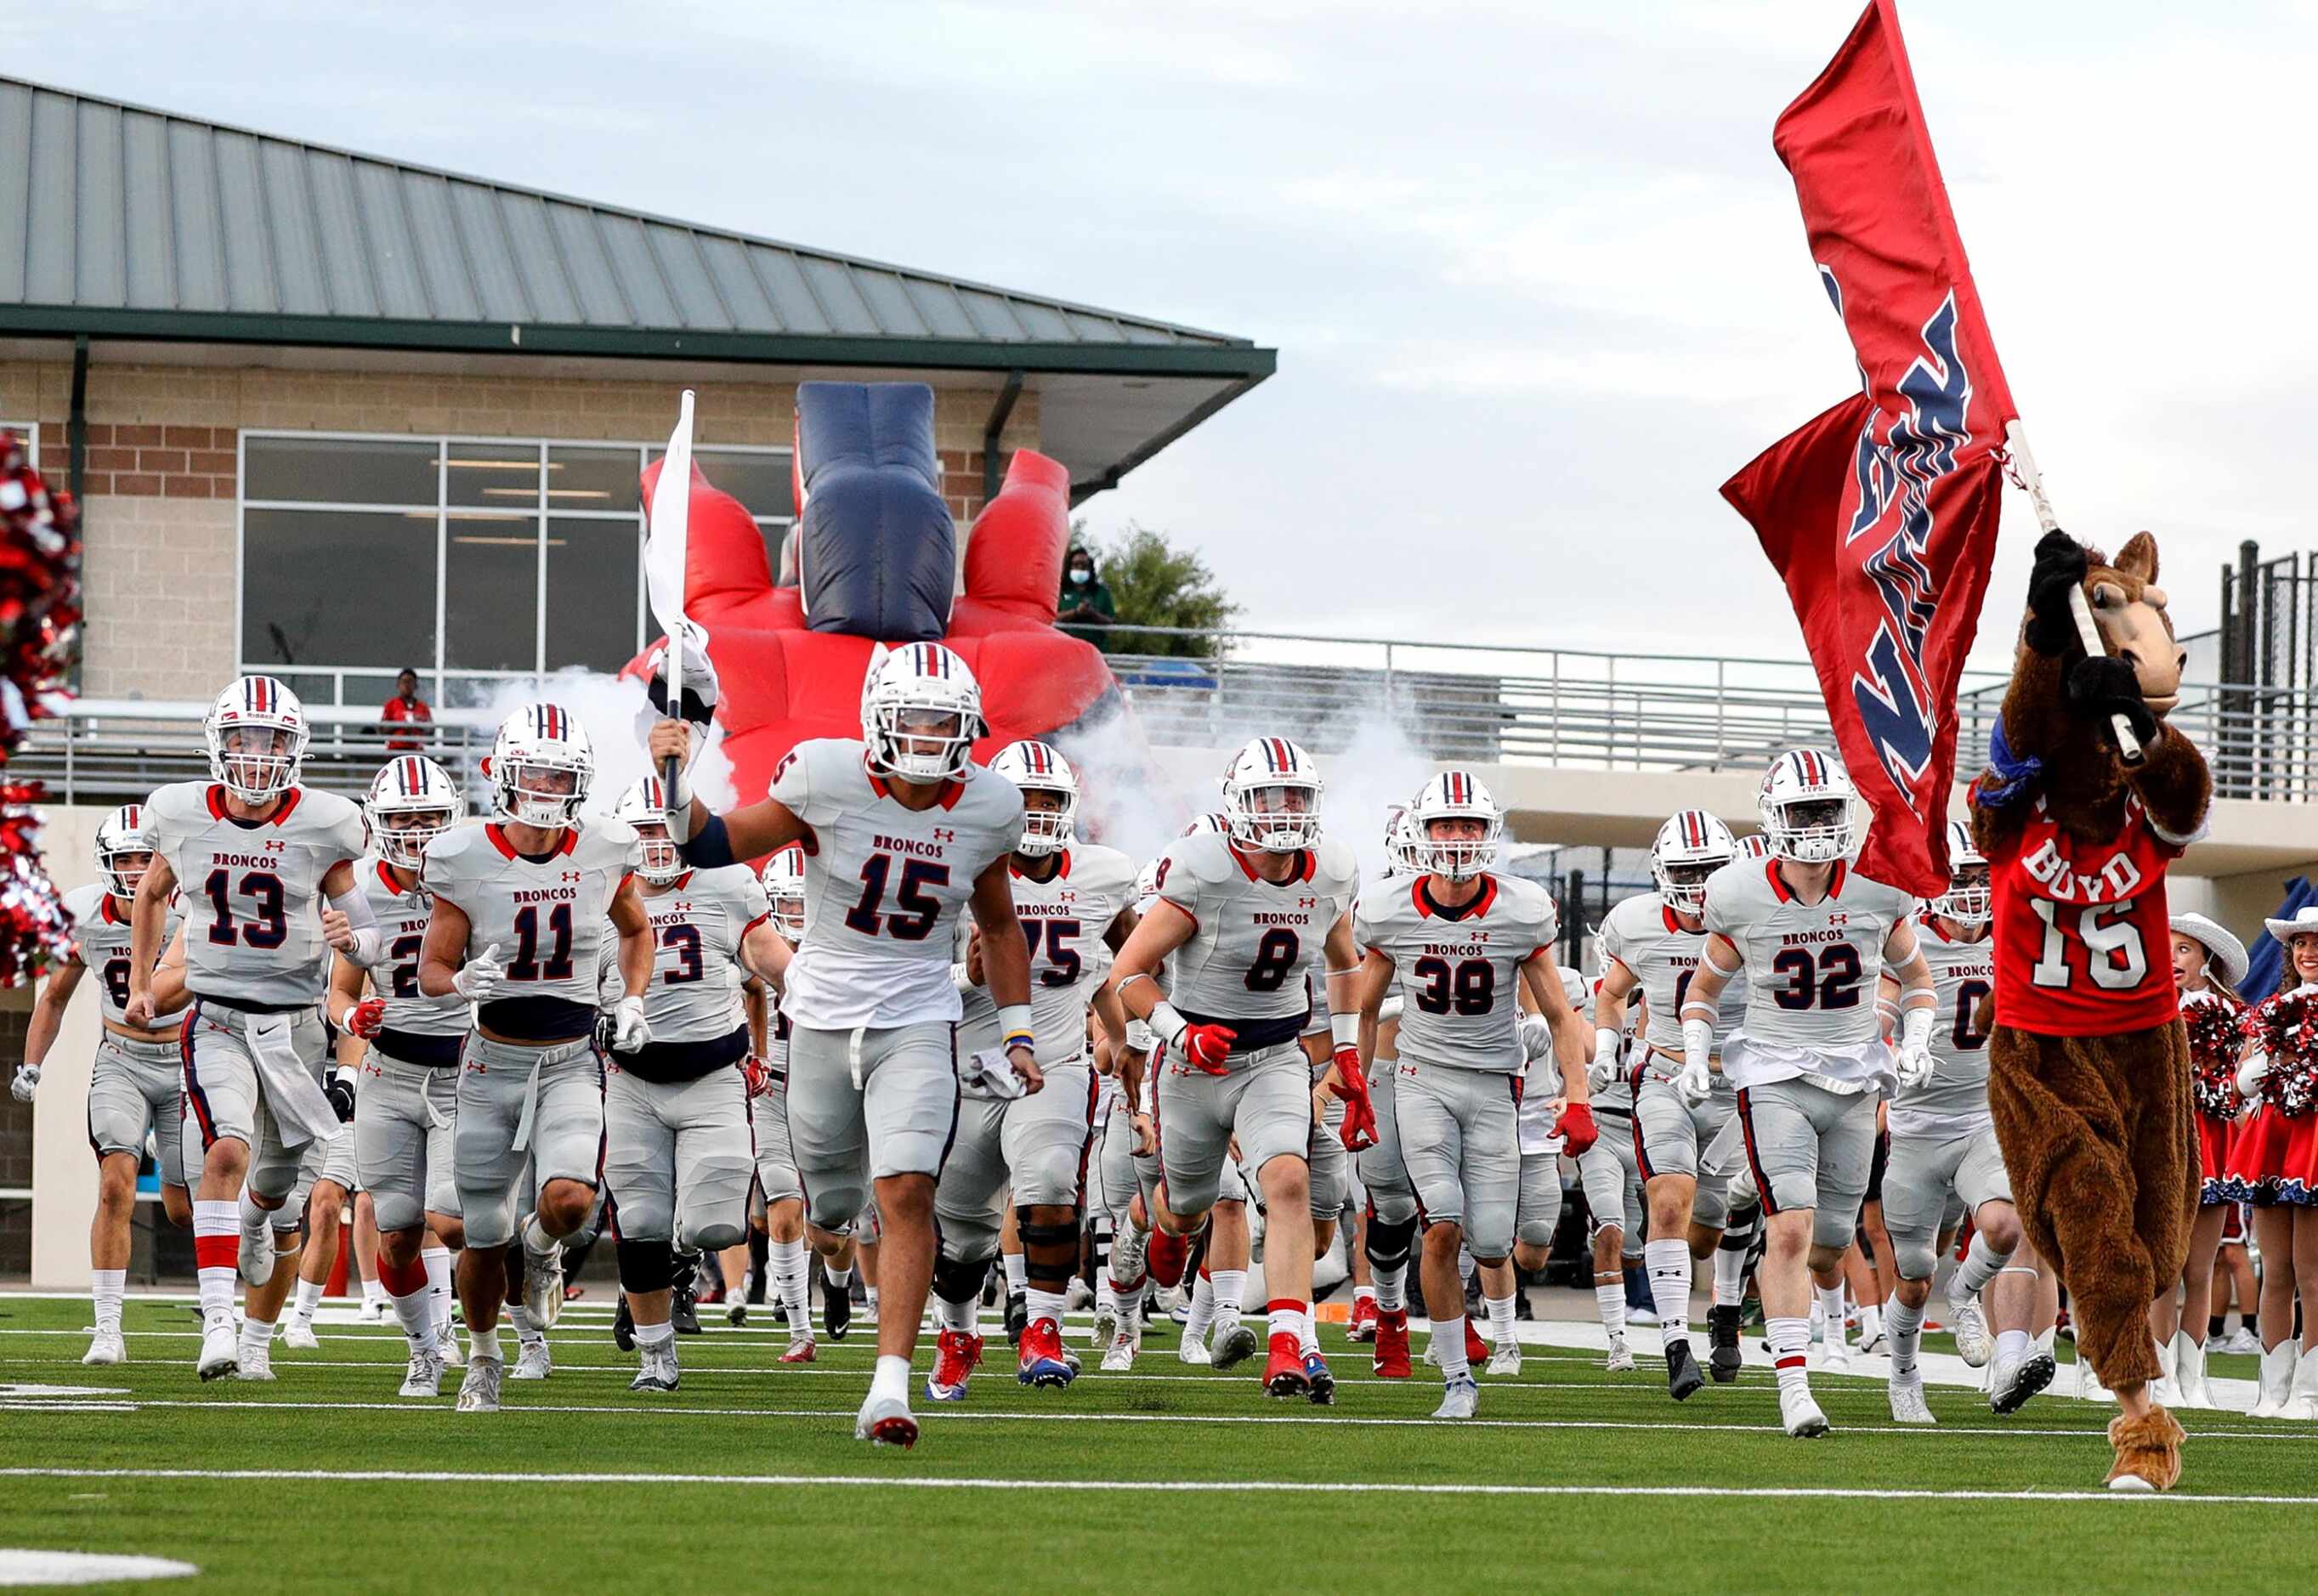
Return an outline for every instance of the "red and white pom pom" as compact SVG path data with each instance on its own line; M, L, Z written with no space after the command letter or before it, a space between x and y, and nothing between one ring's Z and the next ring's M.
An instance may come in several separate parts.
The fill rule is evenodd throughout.
M0 763L14 752L31 721L57 714L69 695L65 683L77 650L80 603L78 511L69 493L49 490L13 435L0 433ZM71 927L55 886L41 865L36 839L40 822L33 807L43 796L38 783L0 783L0 986L22 985L71 953Z

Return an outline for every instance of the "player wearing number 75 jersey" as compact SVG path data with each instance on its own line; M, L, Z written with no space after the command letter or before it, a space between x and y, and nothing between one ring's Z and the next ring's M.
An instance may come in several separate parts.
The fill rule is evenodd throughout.
M1766 1222L1766 1254L1757 1274L1787 1433L1802 1438L1824 1434L1828 1423L1810 1394L1805 1365L1810 1333L1808 1268L1834 1327L1842 1324L1840 1257L1855 1234L1876 1136L1876 1095L1894 1085L1892 1051L1882 1039L1874 998L1879 973L1889 969L1898 987L1900 1068L1916 1072L1927 1056L1936 995L1911 924L1913 897L1857 875L1846 862L1856 840L1856 791L1830 754L1797 749L1774 760L1758 792L1758 811L1772 855L1768 861L1734 860L1708 879L1702 919L1710 936L1681 1009L1684 1092L1694 1099L1708 1095L1719 997L1743 966L1749 988L1743 1026L1720 1045Z
M938 644L917 642L872 659L862 697L863 741L831 739L801 742L777 767L767 801L714 817L678 781L671 797L669 832L687 863L710 869L800 843L807 855L805 935L786 973L781 1011L791 1020L787 1110L790 1138L817 1249L827 1253L874 1196L882 1223L878 1359L856 1435L876 1443L912 1446L920 1430L909 1405L910 1367L935 1260L934 1186L958 1117L955 1034L962 1009L950 968L957 916L969 903L982 938L986 984L997 1006L1003 1056L1031 1091L1043 1080L1034 1050L1028 946L1015 913L1007 860L1023 833L1023 800L1007 779L971 762L972 744L986 732L978 685L959 658ZM654 765L689 759L689 731L681 721L660 721L650 735Z
M320 1080L328 1049L318 1010L332 949L365 966L383 956L378 925L354 872L367 846L366 822L353 802L299 785L309 731L297 697L270 677L242 677L219 696L203 722L212 780L162 786L145 804L154 855L135 892L124 1025L149 1032L157 1015L153 978L177 892L183 888L186 985L192 999L181 1041L185 1092L201 1145L184 1150L193 1204L197 1272L204 1329L197 1371L206 1380L238 1372L240 1354L232 1316L233 1275L261 1285L274 1275L271 1215L292 1192L308 1143L341 1134L340 1100L326 1094Z
M522 1307L530 1323L544 1331L562 1307L561 1242L584 1222L594 1204L603 1152L603 1064L595 1043L601 944L616 935L624 995L615 1002L615 1046L633 1051L650 1038L642 998L654 969L651 929L633 879L642 856L634 829L617 819L580 819L595 764L587 731L560 705L535 702L504 721L482 771L493 792L495 817L485 824L454 827L426 847L421 883L433 896L418 980L427 998L459 997L476 1004L476 1028L463 1045L454 1147L457 1195L467 1242L457 1272L472 1352L457 1403L462 1412L496 1411L504 1368L496 1323L507 1292L510 1242L522 1240ZM516 1212L527 1163L535 1170L536 1207L527 1217Z

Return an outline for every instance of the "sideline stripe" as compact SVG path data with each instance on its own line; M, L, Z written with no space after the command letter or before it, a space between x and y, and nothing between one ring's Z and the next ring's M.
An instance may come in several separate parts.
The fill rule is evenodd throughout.
M1708 1484L1674 1486L1313 1481L1115 1481L860 1475L344 1470L4 1467L0 1477L29 1478L560 1484L684 1484L786 1488L823 1486L944 1490L1173 1493L1384 1493L1406 1495L1568 1496L1765 1499L1805 1499L2147 1502L2296 1506L2318 1505L2318 1495L2209 1494L2173 1493L1831 1487L1735 1487Z

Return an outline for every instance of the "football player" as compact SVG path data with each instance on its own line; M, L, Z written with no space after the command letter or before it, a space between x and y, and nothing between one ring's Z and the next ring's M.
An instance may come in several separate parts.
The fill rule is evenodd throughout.
M1987 1035L1976 1012L1994 984L1990 866L1963 822L1951 821L1948 835L1952 883L1921 918L1916 940L1936 982L1936 1014L1929 1051L1906 1060L1887 1113L1891 1141L1882 1201L1899 1278L1884 1315L1891 1343L1888 1394L1892 1419L1909 1424L1933 1424L1918 1365L1918 1340L1951 1197L1962 1201L1974 1225L1971 1245L1950 1286L1956 1351L1973 1367L1990 1362L1989 1323L1996 1332L1989 1403L1999 1414L2009 1414L2050 1384L2057 1369L2053 1358L2035 1349L2029 1327L2035 1302L2035 1256L2024 1239L1988 1101ZM1896 1029L1900 982L1887 971L1879 1003Z
M615 1045L633 1054L651 1038L642 997L654 972L651 929L633 879L641 857L635 832L620 820L580 820L595 767L588 734L566 709L544 701L518 709L500 725L482 772L493 791L494 818L482 825L454 827L427 842L421 883L432 896L417 982L421 995L476 1004L475 1028L464 1041L453 1145L457 1197L467 1243L458 1260L458 1287L470 1336L469 1359L457 1400L458 1412L497 1412L506 1367L497 1327L518 1241L524 1321L542 1332L556 1321L563 1300L561 1242L583 1226L595 1205L604 1139L604 1068L596 1043L599 950L616 937L624 991L612 1014ZM516 1211L528 1170L536 1199L528 1215Z
M1224 784L1229 835L1181 838L1161 865L1156 904L1119 954L1115 980L1130 1012L1148 1020L1168 1050L1155 1090L1163 1178L1158 1224L1172 1234L1190 1236L1206 1222L1234 1143L1260 1186L1266 1211L1269 1347L1264 1388L1275 1396L1333 1401L1334 1378L1317 1350L1306 1353L1313 1260L1308 1155L1315 1128L1312 1081L1298 1040L1312 1006L1304 977L1311 941L1325 943L1329 970L1350 973L1355 965L1349 909L1358 881L1351 848L1321 837L1317 811L1324 784L1309 756L1287 739L1257 738L1235 758ZM1373 1114L1356 1045L1359 1013L1346 973L1331 1005L1334 1059L1325 1087L1347 1100L1346 1145L1365 1147L1373 1135ZM1172 956L1172 986L1162 999L1155 978Z
M373 975L346 960L337 963L328 1004L337 1028L338 1063L359 1071L354 1136L356 1169L378 1225L380 1283L406 1338L409 1359L400 1396L433 1398L454 1348L446 1333L448 1305L434 1279L438 1267L448 1279L449 1251L464 1244L454 1167L454 1142L461 1049L472 1023L471 1005L456 992L431 999L418 991L418 967L432 903L419 879L427 844L465 820L465 797L457 782L431 759L409 754L391 760L374 776L365 805L375 850L357 873L386 940L387 963Z
M1126 1019L1108 977L1110 957L1135 928L1135 866L1123 853L1077 838L1080 781L1065 757L1047 743L1023 740L1001 749L988 767L1018 788L1022 802L1021 835L1008 863L1012 905L1031 959L1033 1025L1044 1088L1027 1097L994 1050L1001 1039L998 1005L986 986L985 941L971 933L958 982L964 1015L958 1030L966 1078L957 1135L939 1177L934 1203L941 1245L931 1285L940 1325L936 1366L925 1386L930 1401L961 1401L983 1342L976 1327L980 1296L999 1243L998 1197L1007 1188L1025 1259L1027 1321L1018 1345L1018 1380L1047 1389L1067 1385L1076 1372L1062 1345L1061 1328L1069 1283L1079 1264L1083 1175L1094 1126L1098 1080L1088 1060L1085 1016L1091 1005L1116 1046L1125 1045Z
M1825 1434L1828 1422L1810 1393L1806 1364L1813 1281L1833 1336L1843 1323L1840 1257L1855 1233L1876 1134L1876 1096L1894 1085L1893 1049L1883 1044L1867 981L1888 968L1898 984L1900 1067L1921 1072L1928 1051L1937 995L1912 927L1913 898L1854 874L1847 860L1858 838L1855 788L1838 762L1820 750L1795 749L1779 756L1762 780L1757 804L1772 856L1765 864L1735 860L1709 877L1703 920L1711 934L1681 1008L1684 1066L1676 1085L1694 1101L1710 1097L1720 996L1743 967L1750 987L1743 1026L1721 1046L1764 1215L1768 1241L1758 1277L1786 1432L1803 1439Z
M1633 1079L1623 1062L1634 1043L1627 1032L1597 1030L1588 1073L1591 1112L1606 1131L1588 1148L1573 1155L1587 1205L1588 1238L1597 1311L1606 1336L1605 1371L1631 1372L1636 1366L1626 1337L1628 1313L1625 1270L1642 1260L1642 1189L1633 1128Z
M751 1102L757 1179L765 1201L768 1269L787 1320L788 1343L779 1360L786 1363L813 1362L817 1350L809 1313L809 1282L803 1189L792 1156L787 1116L789 1019L777 1005L769 1018L764 1054L766 1089ZM767 893L777 946L767 951L777 967L765 973L777 984L785 980L787 964L804 935L806 895L804 849L795 846L777 851L765 865L760 881ZM840 1336L849 1321L849 1291L841 1288L829 1295L830 1310L836 1318L831 1339ZM831 1262L851 1271L851 1242L837 1237L832 1239Z
M1722 821L1703 811L1688 809L1667 819L1654 841L1649 863L1657 891L1627 898L1612 910L1600 929L1605 968L1595 1010L1598 1051L1614 1051L1629 995L1641 990L1649 1014L1641 1056L1634 1067L1634 1149L1649 1206L1649 1239L1644 1251L1659 1320L1670 1396L1685 1401L1706 1382L1689 1347L1688 1313L1694 1262L1715 1255L1728 1212L1725 1178L1701 1175L1701 1152L1713 1143L1735 1113L1735 1092L1713 1059L1709 1061L1709 1090L1695 1100L1680 1088L1684 1064L1679 1012L1706 937L1702 914L1707 879L1735 858L1734 839ZM1717 1381L1735 1380L1740 1366L1738 1299L1720 1279L1709 1317L1711 1360ZM1723 988L1717 1025L1726 1035L1744 1015L1747 990L1743 973Z
M755 1170L748 1103L770 1083L744 1010L744 988L785 967L763 883L745 863L703 870L686 866L667 833L667 798L659 779L646 776L624 792L615 812L639 838L641 896L656 952L644 1011L651 1039L640 1047L615 1046L606 1067L604 1181L618 1218L617 1264L641 1364L632 1391L672 1393L680 1380L670 1304L674 1251L716 1251L746 1235L748 1192ZM602 987L616 1008L624 987L620 946L606 942L599 954Z
M801 742L777 767L768 799L723 818L710 814L680 781L672 795L670 830L688 863L708 869L802 842L806 846L806 935L788 969L782 1009L791 1020L787 1107L792 1149L818 1241L841 1233L874 1197L880 1219L878 1356L870 1390L857 1418L857 1436L882 1444L914 1445L920 1428L910 1409L910 1370L935 1258L933 1190L959 1110L954 1027L962 1011L949 962L957 917L969 903L982 937L985 982L999 1009L1002 1055L1031 1091L1039 1088L1025 935L1016 920L1008 861L1022 834L1022 798L1009 781L972 763L971 745L986 732L979 686L958 656L938 644L918 642L873 659L862 696L863 739ZM691 734L681 721L662 721L651 731L654 762L689 760Z
M176 1026L130 1027L126 1021L133 900L154 855L146 806L133 803L116 808L97 828L94 847L100 881L66 893L62 904L72 923L73 949L43 982L27 1030L22 1063L10 1085L15 1100L31 1103L69 1003L90 969L98 971L102 1027L89 1085L86 1114L90 1141L99 1163L97 1203L89 1234L94 1331L82 1362L93 1366L114 1366L128 1360L121 1324L138 1173L151 1134L166 1218L181 1229L191 1224L193 1214L180 1137L183 1073ZM183 910L174 898L164 910L164 944L175 937Z
M180 1036L185 1094L201 1146L184 1148L186 1179L194 1188L193 1227L203 1333L196 1369L205 1381L237 1372L240 1348L231 1313L235 1269L252 1286L274 1278L273 1232L310 1142L337 1139L354 1107L351 1086L322 1082L328 1051L319 1006L332 951L366 967L384 957L380 928L354 868L367 848L367 825L354 802L300 785L309 731L298 698L271 677L241 677L216 699L203 723L212 779L165 785L145 805L154 855L134 894L125 1026L150 1033L157 1015L153 970L167 937L174 896L184 886L184 982L193 1002Z
M1403 1000L1397 991L1388 991L1373 1018L1362 1013L1359 1045L1369 1063L1371 1104L1377 1123L1374 1143L1357 1155L1359 1177L1369 1199L1362 1244L1375 1289L1375 1327L1364 1338L1356 1303L1352 1338L1373 1340L1372 1371L1379 1378L1406 1378L1412 1376L1406 1305L1406 1272L1419 1219L1416 1197L1401 1155L1393 1089ZM1388 887L1400 889L1422 872L1413 825L1406 805L1393 805L1388 815L1385 846Z

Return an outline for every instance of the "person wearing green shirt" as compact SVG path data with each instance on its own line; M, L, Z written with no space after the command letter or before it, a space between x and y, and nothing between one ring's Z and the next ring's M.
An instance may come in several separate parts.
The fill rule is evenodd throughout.
M1108 634L1099 630L1084 630L1116 619L1116 608L1110 589L1101 579L1092 554L1083 547L1074 546L1067 551L1057 607L1057 623L1077 629L1071 634L1083 638L1100 650L1108 650Z

